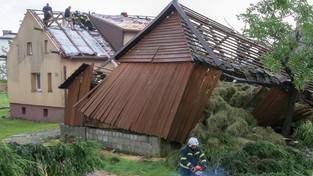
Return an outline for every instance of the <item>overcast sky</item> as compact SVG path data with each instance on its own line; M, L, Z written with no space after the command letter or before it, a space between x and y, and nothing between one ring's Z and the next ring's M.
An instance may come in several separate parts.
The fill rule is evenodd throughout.
M124 11L131 15L142 15L155 16L172 0L0 0L1 7L0 14L0 30L6 29L10 29L17 33L21 20L27 9L41 9L48 1L54 10L59 11L63 11L68 5L72 5L72 10L77 10L87 12L93 12L105 14L119 14ZM237 15L245 11L249 4L257 2L259 0L179 0L180 3L204 15L225 25L234 27L238 32L243 26L243 24L237 20L236 14ZM313 0L307 0L312 4L313 4Z

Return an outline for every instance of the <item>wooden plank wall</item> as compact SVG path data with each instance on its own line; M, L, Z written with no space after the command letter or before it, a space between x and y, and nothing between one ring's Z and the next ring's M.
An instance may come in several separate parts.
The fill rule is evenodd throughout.
M153 30L149 34L145 35L143 39L138 42L136 46L135 46L119 59L120 62L169 62L188 61L192 61L190 49L187 44L186 35L185 37L180 17L175 10L170 16L163 21Z
M114 127L135 132L153 135L167 138L170 126L168 124L172 122L174 118L186 87L194 66L193 62L187 63L123 63L116 69L112 73L107 79L90 97L83 105L81 110L88 119L97 120L99 123L103 123Z
M273 87L264 97L264 98L259 101L256 106L253 112L254 117L255 117L260 125L269 126L274 125L283 118L283 116L287 109L288 105L288 94L279 88L277 87Z
M68 89L68 97L66 103L65 109L64 124L74 126L79 126L83 125L83 118L82 113L78 110L79 106L75 107L73 106L90 90L92 75L93 69L93 65L90 65L78 76L75 79L70 85Z
M190 131L194 128L201 118L203 114L204 109L208 102L208 100L214 89L215 88L222 73L222 71L213 68L209 68L204 65L195 65L194 70L190 78L189 82L178 110L174 121L170 130L168 139L183 143L189 135Z

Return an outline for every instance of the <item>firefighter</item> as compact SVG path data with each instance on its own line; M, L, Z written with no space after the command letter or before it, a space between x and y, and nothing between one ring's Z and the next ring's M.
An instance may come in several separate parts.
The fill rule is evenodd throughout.
M181 149L180 152L180 166L179 170L180 176L195 176L197 171L205 170L207 165L207 161L205 155L200 149L198 140L194 137L191 137L188 141L186 146Z
M71 26L72 29L74 29L72 19L71 6L67 6L69 7L65 9L63 23L64 26Z

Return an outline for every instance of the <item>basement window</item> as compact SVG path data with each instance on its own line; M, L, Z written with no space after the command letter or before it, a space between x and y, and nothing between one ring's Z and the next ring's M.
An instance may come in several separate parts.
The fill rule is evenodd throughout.
M33 54L32 49L32 43L31 42L27 42L27 55L30 56Z
M46 117L48 116L48 109L43 109L43 116Z
M27 108L23 107L21 109L23 115L27 114L26 113L26 109Z

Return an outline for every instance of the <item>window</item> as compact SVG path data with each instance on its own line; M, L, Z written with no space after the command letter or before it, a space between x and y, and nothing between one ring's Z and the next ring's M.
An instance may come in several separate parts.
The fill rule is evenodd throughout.
M22 113L23 115L26 114L26 108L24 107L22 107L21 111L22 109Z
M48 116L48 109L43 109L43 116L46 117Z
M27 42L27 55L29 56L33 54L32 51L32 43L31 42Z
M48 73L48 92L52 92L52 73Z
M44 40L44 50L45 54L48 54L48 40Z
M32 73L31 77L31 81L32 91L35 92L40 92L41 90L41 84L40 77L40 73Z

